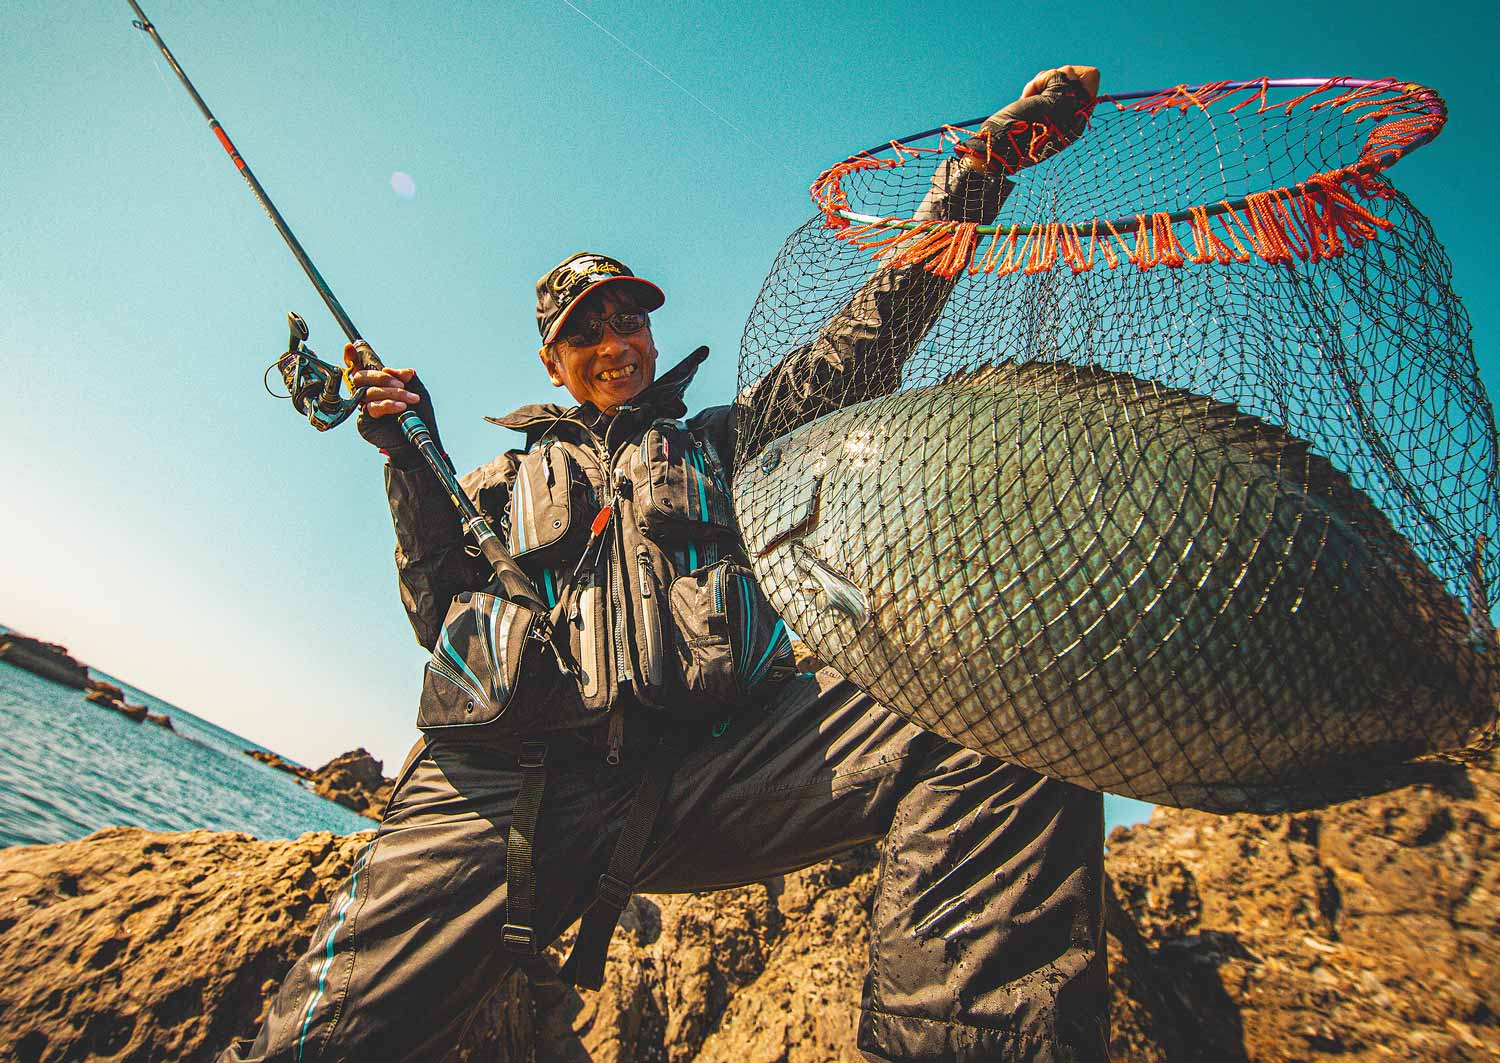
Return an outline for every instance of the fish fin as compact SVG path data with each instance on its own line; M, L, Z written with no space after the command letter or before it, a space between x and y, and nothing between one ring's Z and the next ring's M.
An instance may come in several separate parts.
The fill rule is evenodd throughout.
M802 512L789 523L787 527L776 533L754 552L757 557L764 557L778 547L790 541L804 536L817 526L820 515L821 495L824 477L820 475L813 478L809 497L802 504Z
M863 590L804 548L799 552L830 606L844 613L859 627L869 619L869 605L867 596Z

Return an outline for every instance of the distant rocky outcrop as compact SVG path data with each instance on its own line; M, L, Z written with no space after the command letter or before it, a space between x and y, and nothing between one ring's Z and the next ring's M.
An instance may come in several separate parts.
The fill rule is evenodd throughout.
M87 667L70 655L65 647L12 632L0 634L0 659L66 686L81 690L88 687L90 679Z
M247 749L245 754L269 766L296 776L310 784L315 793L378 822L390 797L394 781L383 776L383 764L361 747L334 758L315 771L292 763L273 752Z
M383 764L361 747L334 758L309 775L315 792L369 818L379 820L391 795L393 780L383 776Z
M268 766L295 776L302 779L310 779L313 774L311 770L287 761L279 755L273 752L257 749L247 749L242 751L248 756Z
M111 710L137 723L147 720L175 731L169 717L164 714L151 714L145 706L127 702L122 689L115 683L93 677L88 667L69 654L66 647L13 632L0 634L0 658L50 680L75 689L82 689L86 701Z
M1258 1063L1488 1060L1500 1053L1500 773L1457 770L1428 784L1322 811L1270 817L1222 817L1159 808L1151 822L1112 834L1108 902L1115 1063ZM158 834L116 827L75 843L0 849L0 1058L26 1063L208 1059L234 1035L249 1036L287 963L299 952L366 835L309 834L293 842L260 842L241 834ZM706 895L636 897L615 936L605 986L597 993L532 987L517 974L501 987L453 1058L471 1063L535 1060L695 1063L855 1061L854 1030L877 854L869 847L774 881Z
M116 712L134 722L139 723L145 720L149 714L146 706L127 703L123 697L123 691L117 685L97 680L93 680L84 695L85 700Z

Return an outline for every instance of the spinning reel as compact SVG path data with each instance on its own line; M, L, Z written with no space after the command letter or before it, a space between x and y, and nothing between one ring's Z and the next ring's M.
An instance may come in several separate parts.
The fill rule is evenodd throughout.
M355 389L348 378L348 371L322 360L305 343L309 334L307 323L296 312L287 312L290 334L287 350L265 372L266 381L273 369L279 371L287 391L287 395L277 395L266 382L266 392L278 398L289 398L296 410L307 418L309 424L319 431L326 431L339 425L358 409L367 389ZM351 396L345 400L341 393L341 383L349 385Z

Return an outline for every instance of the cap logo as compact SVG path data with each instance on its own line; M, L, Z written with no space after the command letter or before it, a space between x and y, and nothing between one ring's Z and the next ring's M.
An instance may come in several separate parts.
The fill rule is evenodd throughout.
M582 258L568 264L568 268L578 276L589 276L595 274L618 275L622 272L621 267L615 263L593 258Z
M545 339L555 331L557 325L576 301L600 283L614 279L636 277L628 266L608 256L597 253L582 252L576 254L554 268L537 282L537 318L539 331ZM655 286L643 281L635 295L642 300L642 309L652 309L662 304L662 298Z
M622 264L599 256L581 256L554 270L549 279L549 286L563 308L571 303L576 297L593 284L606 278L631 274Z

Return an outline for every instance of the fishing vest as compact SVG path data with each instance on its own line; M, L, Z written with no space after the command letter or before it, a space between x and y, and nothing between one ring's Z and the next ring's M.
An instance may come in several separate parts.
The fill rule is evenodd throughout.
M618 756L625 713L608 710L640 705L670 726L709 734L794 671L789 633L764 597L748 566L731 510L726 464L731 408L718 407L685 421L682 394L707 351L701 348L615 414L601 439L578 410L537 405L491 421L526 434L526 448L508 453L501 482L478 489L476 500L549 607L560 617L554 658L541 646L533 616L486 590L455 598L429 666L418 721L425 731L480 727L525 736L608 725L610 756Z

